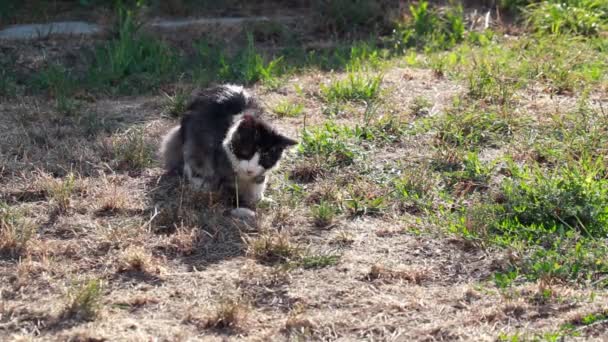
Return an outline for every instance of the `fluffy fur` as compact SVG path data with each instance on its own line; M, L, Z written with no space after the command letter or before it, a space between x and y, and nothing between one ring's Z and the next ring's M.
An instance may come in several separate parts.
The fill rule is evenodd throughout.
M268 173L277 166L284 150L297 142L282 135L260 118L261 109L249 93L241 87L232 85L224 85L203 90L197 94L188 107L180 126L175 127L164 137L160 150L167 171L175 173L183 173L194 187L210 191L224 191L228 194L237 194L239 204L251 208L263 198ZM246 215L242 213L236 216Z

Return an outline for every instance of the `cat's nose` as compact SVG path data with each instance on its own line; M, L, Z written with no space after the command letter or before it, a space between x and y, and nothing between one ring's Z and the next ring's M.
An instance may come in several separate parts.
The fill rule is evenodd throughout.
M249 170L248 169L247 174L249 176L251 176L255 173L253 171Z

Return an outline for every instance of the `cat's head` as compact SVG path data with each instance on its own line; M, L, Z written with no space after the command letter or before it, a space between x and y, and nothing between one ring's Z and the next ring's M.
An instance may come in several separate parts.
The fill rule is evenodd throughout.
M224 148L238 176L245 179L261 176L278 165L284 150L298 142L279 133L264 121L249 114L244 114L230 129L224 141Z

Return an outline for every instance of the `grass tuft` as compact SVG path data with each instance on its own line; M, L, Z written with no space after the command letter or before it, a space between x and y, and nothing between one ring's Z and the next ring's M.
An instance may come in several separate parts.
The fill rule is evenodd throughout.
M335 81L328 85L321 85L320 91L325 101L330 102L359 101L371 101L378 98L382 81L382 75L369 75L358 73L350 72L345 79Z
M298 258L300 254L300 249L293 245L289 240L288 236L282 233L265 233L255 237L246 237L245 241L247 245L247 255L263 263L273 264L276 263L285 263Z
M588 35L596 35L608 26L608 5L605 1L585 0L569 0L565 1L544 1L530 4L526 9L527 22L534 30L558 35L563 34Z
M395 50L403 52L412 47L420 49L431 50L441 50L450 48L463 40L465 29L463 10L462 6L453 6L441 11L429 6L428 1L422 1L415 5L410 5L410 17L404 22L399 24L394 31L392 38Z
M202 327L206 329L227 330L239 330L244 328L246 324L249 312L249 308L240 300L228 299L224 299L218 304L214 310L202 323Z
M274 107L273 112L280 117L296 117L300 115L304 110L304 106L299 103L295 103L288 101L281 101Z
M305 269L311 269L322 268L336 265L340 259L340 255L328 254L326 255L310 255L304 256L296 263L301 267Z
M34 238L36 232L34 226L29 223L22 215L19 211L0 201L0 255L7 255L11 257L16 257L24 254L28 247L29 242Z
M131 10L119 8L119 20L116 38L98 47L95 51L95 56L87 75L88 83L103 89L107 89L122 94L130 94L137 90L149 90L155 88L164 80L170 77L178 64L178 58L167 44L155 38L139 33L140 24L136 18L136 14Z
M130 247L121 254L119 262L118 271L121 272L129 272L152 273L158 273L158 268L154 264L154 258L148 251L141 247Z
M101 308L102 287L101 280L93 279L80 288L74 289L72 293L69 294L69 300L67 305L63 312L63 318L70 318L78 320L93 321L99 316Z
M120 169L127 170L140 170L147 167L153 163L155 156L155 152L153 147L146 139L145 129L141 128L131 128L119 136L112 139L112 146L114 159Z
M49 177L45 178L44 185L46 193L48 197L55 205L59 211L65 213L70 208L72 196L76 188L76 178L74 174L70 172L64 178L60 180Z
M329 227L333 223L337 213L337 209L330 203L322 200L319 204L315 205L311 208L311 212L315 226L320 227Z

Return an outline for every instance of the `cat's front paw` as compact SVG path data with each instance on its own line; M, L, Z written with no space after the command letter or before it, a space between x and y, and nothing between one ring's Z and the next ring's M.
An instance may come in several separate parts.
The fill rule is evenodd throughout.
M217 190L217 187L213 178L209 177L194 177L190 179L191 188L194 190L206 192L213 192Z
M246 208L242 207L240 208L235 208L231 210L231 216L238 219L245 220L253 220L256 218L256 214L253 210Z
M192 177L190 180L190 187L194 190L200 190L203 188L203 184L204 184L203 178L197 177Z

